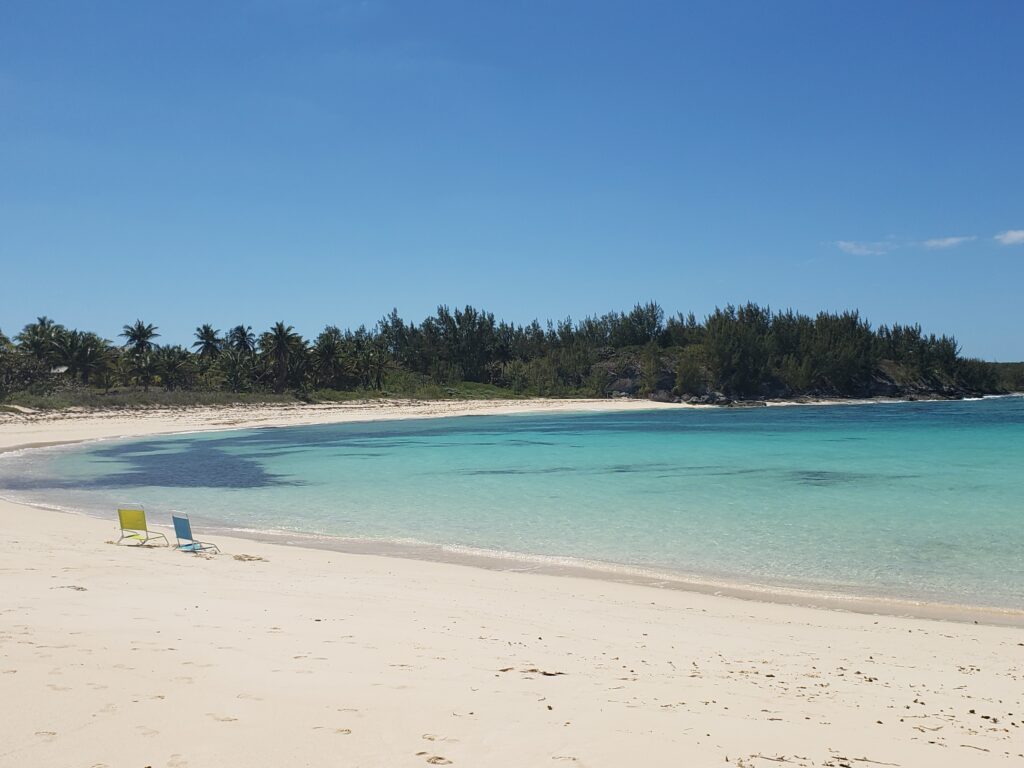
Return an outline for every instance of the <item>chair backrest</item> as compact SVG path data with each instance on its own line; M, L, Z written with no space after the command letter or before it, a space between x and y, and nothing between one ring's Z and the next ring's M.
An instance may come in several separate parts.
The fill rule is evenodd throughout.
M172 515L172 519L176 538L180 540L194 541L192 534L189 520L187 516Z
M145 513L141 505L118 508L118 513L121 530L129 530L148 531L147 526Z

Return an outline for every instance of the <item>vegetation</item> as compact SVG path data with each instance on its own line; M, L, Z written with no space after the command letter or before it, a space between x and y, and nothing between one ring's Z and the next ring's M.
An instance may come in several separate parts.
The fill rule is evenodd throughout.
M395 395L419 397L640 396L708 402L810 396L855 397L886 396L960 396L1024 389L1024 364L995 364L962 357L954 337L925 334L917 324L873 327L855 311L811 317L791 311L777 312L753 304L716 310L701 322L692 314L667 317L656 303L598 317L523 325L509 324L473 307L452 310L443 306L419 324L406 322L394 310L372 327L346 331L332 325L308 340L282 321L257 336L248 325L238 325L223 333L210 324L198 325L191 347L158 344L159 328L140 319L123 327L120 346L92 332L67 328L44 316L28 324L12 339L0 333L0 400L38 407L203 403L305 399L334 400Z

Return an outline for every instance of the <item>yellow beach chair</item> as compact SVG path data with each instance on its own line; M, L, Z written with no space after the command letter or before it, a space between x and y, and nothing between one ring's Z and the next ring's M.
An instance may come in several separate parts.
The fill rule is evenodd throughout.
M169 542L163 533L149 531L144 510L141 504L124 504L117 509L121 531L121 535L116 543L120 544L123 541L128 540L134 542L138 546L146 545L153 541L158 542L162 540L164 546L169 546Z

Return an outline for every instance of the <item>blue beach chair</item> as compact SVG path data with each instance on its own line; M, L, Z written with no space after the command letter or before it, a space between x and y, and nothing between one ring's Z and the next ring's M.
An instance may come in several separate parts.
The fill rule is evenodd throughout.
M192 533L189 518L184 515L173 514L172 517L177 543L176 548L180 550L194 553L209 552L220 554L220 551L216 544L202 542L195 540Z

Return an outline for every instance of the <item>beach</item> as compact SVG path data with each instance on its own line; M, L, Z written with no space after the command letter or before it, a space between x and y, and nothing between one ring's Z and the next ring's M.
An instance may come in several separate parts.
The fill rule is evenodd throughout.
M6 551L0 563L0 693L11 706L0 727L0 766L558 765L867 766L1013 765L1024 759L1024 636L1020 628L839 611L569 576L288 546L217 534L221 556L193 556L162 548L117 547L113 510L109 521L0 501ZM113 413L0 415L0 450L110 437L411 417L660 407L650 402L557 400L215 408Z

